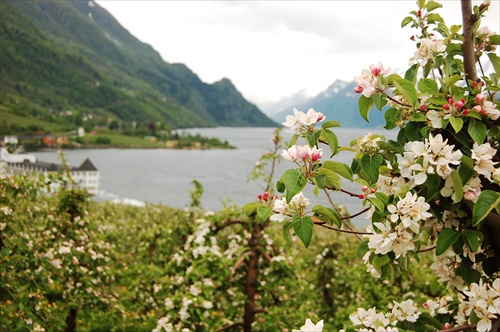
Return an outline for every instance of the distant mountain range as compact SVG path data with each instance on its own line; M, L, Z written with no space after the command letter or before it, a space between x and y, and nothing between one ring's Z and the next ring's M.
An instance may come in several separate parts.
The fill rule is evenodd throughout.
M120 25L108 12L92 1L1 1L0 6L0 95L1 129L6 132L29 127L56 128L72 130L74 126L90 124L102 126L114 121L144 125L161 123L169 128L224 126L276 126L276 124L253 104L244 99L228 78L212 84L203 83L186 65L166 63L151 46L141 42Z
M293 115L293 108L306 112L310 107L325 115L327 120L337 120L343 127L350 128L382 128L386 123L382 113L374 108L370 112L369 117L370 123L366 122L360 115L358 109L358 103L359 95L353 92L356 83L337 80L326 89L326 90L311 98L307 97L302 91L265 108L272 119L279 123L285 122L286 115ZM280 111L271 113L272 109Z

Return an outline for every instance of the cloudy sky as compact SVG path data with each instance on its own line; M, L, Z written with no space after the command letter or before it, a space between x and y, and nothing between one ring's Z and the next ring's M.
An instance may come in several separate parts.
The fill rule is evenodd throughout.
M405 70L416 46L408 39L418 31L407 27L401 29L401 21L411 11L416 9L415 1L211 1L135 1L97 0L98 4L107 10L132 34L158 51L165 61L184 63L205 82L212 83L225 77L230 79L245 98L264 108L271 102L303 90L312 96L324 90L337 79L350 81L369 65L378 62L395 70ZM461 24L460 0L445 0L439 12L448 24ZM500 29L500 0L492 0L488 17L482 23L497 33ZM474 5L483 1L473 1Z

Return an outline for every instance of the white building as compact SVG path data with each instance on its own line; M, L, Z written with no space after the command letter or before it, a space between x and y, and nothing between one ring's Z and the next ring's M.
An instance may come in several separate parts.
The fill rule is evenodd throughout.
M46 177L50 173L64 170L62 166L54 163L49 163L37 161L35 155L23 154L10 154L6 149L2 149L1 153L0 174L2 176L13 174L43 173ZM92 195L99 195L99 172L92 162L87 158L78 168L74 167L70 167L70 172L71 176L77 188L86 189Z

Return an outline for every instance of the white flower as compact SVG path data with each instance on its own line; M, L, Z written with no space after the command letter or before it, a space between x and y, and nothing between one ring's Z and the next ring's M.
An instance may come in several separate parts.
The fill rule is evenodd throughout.
M431 121L431 125L432 127L437 129L442 128L442 118L439 113L435 110L430 110L426 113L426 117Z
M298 194L293 197L292 198L290 202L292 204L293 204L295 209L297 210L301 210L306 209L309 204L310 206L310 200L304 196L305 195L301 192L298 193Z
M213 306L212 302L208 301L203 301L202 305L205 309L209 309L213 308Z
M474 169L479 174L483 175L491 181L491 176L495 171L494 165L498 164L492 161L492 159L495 155L497 151L493 148L491 146L488 142L481 145L474 143L473 145L472 158L475 162Z
M297 159L298 155L297 145L294 145L292 146L286 150L282 150L284 151L281 153L282 158L283 158L286 160L293 162Z
M386 254L391 251L393 243L397 236L396 231L392 229L389 220L384 223L386 224L378 222L373 224L378 230L378 232L368 229L374 233L373 235L366 235L369 239L368 247L374 250L376 254Z
M280 198L282 199L276 199L274 202L273 210L276 214L271 215L270 218L271 221L282 222L286 217L287 209L288 205L285 197Z
M416 63L420 63L423 66L425 66L429 60L434 60L438 54L445 51L446 46L442 40L439 40L433 36L434 37L428 38L422 38L420 41L420 45L419 49L415 52L414 56L410 60L410 66Z
M394 301L394 306L392 310L392 315L400 321L416 322L420 314L417 306L412 299L410 299L399 303Z
M319 332L323 331L324 321L322 320L315 324L308 318L305 323L300 329L300 330L293 329L292 332L299 332L303 331L312 332Z
M286 118L285 122L282 123L284 126L290 128L289 130L286 130L291 133L295 133L300 131L301 126L299 118L299 112L296 108L293 109L294 115L287 115Z

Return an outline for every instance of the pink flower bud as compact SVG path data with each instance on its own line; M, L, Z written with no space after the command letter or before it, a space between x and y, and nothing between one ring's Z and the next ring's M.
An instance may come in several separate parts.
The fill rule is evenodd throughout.
M368 188L367 186L362 186L361 189L363 192L366 192Z
M269 197L269 193L268 192L264 192L263 197L263 199L267 201L267 200Z
M455 107L458 109L460 109L464 107L464 103L461 101L459 101L455 103Z
M419 110L423 111L427 109L427 106L424 104L423 104L419 106Z
M479 113L482 111L482 107L479 105L477 105L473 107L473 110Z
M449 323L445 323L443 326L443 330L447 330L451 328L450 324Z
M360 199L365 199L365 195L363 194L359 194L358 197Z
M448 110L450 109L450 105L449 104L445 104L444 106L443 104L443 109Z
M415 41L415 37L413 34L410 38L410 40Z
M373 67L371 71L374 76L376 76L380 75L381 70L380 67Z
M262 200L263 196L260 194L256 197L260 200Z
M481 94L477 94L475 97L475 100L476 104L483 104L483 103L486 99L486 95Z
M417 15L419 17L423 16L422 15L422 14L421 10L418 10Z
M468 109L464 109L462 113L464 115L468 115L469 114L469 110Z
M318 151L317 151L313 153L311 157L312 162L316 162L317 160L321 159L322 156L320 152Z
M483 109L484 110L481 110L480 114L485 116L489 114L488 113L487 111Z
M476 89L478 84L476 81L473 81L472 84L473 89Z
M375 188L371 188L371 193L375 193L376 191L376 189Z
M361 92L365 89L360 85L359 85L355 87L354 90L355 93L363 93Z
M449 98L448 101L449 104L453 104L454 102L453 98Z

